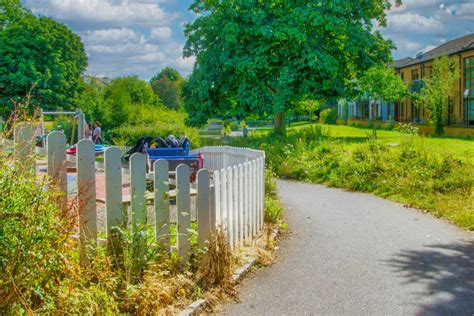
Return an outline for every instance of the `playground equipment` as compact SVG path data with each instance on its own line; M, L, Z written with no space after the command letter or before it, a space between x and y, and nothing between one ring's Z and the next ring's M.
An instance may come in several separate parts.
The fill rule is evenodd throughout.
M47 115L60 115L73 116L77 121L77 137L78 141L79 141L85 138L85 118L83 113L81 110L77 110L73 112L71 111L45 111L41 110L41 129L42 135L45 135L44 120L44 116ZM43 140L42 138L41 143L44 148L44 139Z

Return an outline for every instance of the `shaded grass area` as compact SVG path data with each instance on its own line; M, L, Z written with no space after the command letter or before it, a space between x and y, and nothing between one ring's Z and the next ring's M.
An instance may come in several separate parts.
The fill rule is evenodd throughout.
M471 139L429 138L405 134L394 131L378 131L379 140L369 140L370 130L344 126L332 126L314 125L310 127L296 127L290 130L287 137L283 139L274 138L271 134L260 132L248 138L236 138L228 140L229 145L251 147L266 150L268 167L278 176L291 179L323 184L355 191L369 192L414 207L425 210L437 216L445 218L465 229L474 230L474 144Z

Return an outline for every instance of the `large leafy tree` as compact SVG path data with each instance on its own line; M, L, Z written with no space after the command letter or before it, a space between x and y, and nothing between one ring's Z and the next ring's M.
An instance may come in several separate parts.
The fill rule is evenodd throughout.
M80 82L80 77L87 65L87 59L82 42L78 36L69 30L66 26L46 17L36 17L26 10L22 9L17 0L3 0L0 4L0 27L0 111L8 113L11 109L14 101L21 101L26 95L31 94L31 102L33 106L40 106L45 109L67 109L72 107Z
M376 105L383 101L390 103L397 101L408 95L408 89L401 78L396 74L393 68L389 68L385 66L374 66L362 75L359 81L359 86L362 92L367 93L369 97L369 103L371 114L371 119L375 120ZM373 131L373 135L376 139L376 125L372 123Z
M389 0L333 1L281 0L235 0L231 1L195 0L190 9L200 16L195 21L186 25L185 32L187 40L184 50L184 57L197 56L193 72L185 86L184 92L186 109L190 112L190 123L198 125L205 123L210 116L217 114L248 116L252 114L261 115L274 115L276 132L284 133L284 114L300 99L318 99L336 97L342 94L355 77L375 64L386 63L390 58L390 49L394 46L373 29L374 22L385 26L385 10L391 6Z
M169 67L165 67L153 77L150 81L153 90L159 97L163 102L169 109L182 109L182 88L185 80L177 70L173 68Z
M105 87L104 92L103 125L107 128L113 128L134 120L134 118L137 114L138 109L140 105L157 106L162 106L162 102L153 91L148 83L134 76L113 79L110 84Z

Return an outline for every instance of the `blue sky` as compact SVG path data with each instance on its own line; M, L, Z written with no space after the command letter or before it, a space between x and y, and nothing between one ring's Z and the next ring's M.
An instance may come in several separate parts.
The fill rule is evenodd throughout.
M67 25L83 39L89 59L88 74L112 77L127 75L137 75L144 79L148 79L161 68L168 66L176 68L185 75L190 73L194 62L193 58L183 59L181 51L185 41L182 24L194 18L194 14L186 11L193 0L23 0L26 6L37 14L49 16ZM474 32L474 0L455 1L429 0L403 0L403 6L388 11L388 27L381 30L385 37L393 40L398 47L393 53L396 59L417 54L433 48L449 40Z

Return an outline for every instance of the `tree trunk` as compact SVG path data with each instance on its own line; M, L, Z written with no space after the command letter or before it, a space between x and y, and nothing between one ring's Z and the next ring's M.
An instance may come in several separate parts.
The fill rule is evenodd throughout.
M274 134L277 136L286 136L285 116L285 113L283 112L279 112L274 115Z
M377 108L378 104L376 103L374 104L373 104L371 109L372 111L372 116L371 114L372 120L372 135L374 139L377 139L376 125L377 113Z

